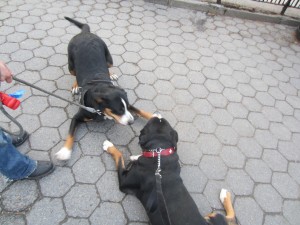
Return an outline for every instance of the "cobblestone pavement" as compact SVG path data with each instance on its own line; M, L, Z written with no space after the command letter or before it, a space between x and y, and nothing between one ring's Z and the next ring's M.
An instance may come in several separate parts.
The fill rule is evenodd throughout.
M141 1L51 0L1 0L0 5L0 58L5 61L17 77L71 100L70 88L74 80L67 70L67 44L74 35L81 31L62 17L69 16L90 24L91 30L105 40L113 56L115 66L112 70L120 76L117 83L127 90L130 101L136 106L152 112L159 110L179 132L179 153L182 165L182 178L197 204L202 214L210 213L211 208L222 209L218 196L221 188L227 188L232 191L237 217L242 225L297 225L300 220L300 58L300 46L294 39L294 28L286 26L204 14L199 12L156 5ZM134 197L121 193L118 189L113 159L101 149L102 142L109 137L127 156L139 153L138 140L139 131L146 122L138 118L132 126L117 125L110 121L102 123L91 122L80 126L76 135L75 150L70 161L65 165L59 165L54 173L38 181L21 181L7 184L0 178L0 224L11 225L53 225L60 224L143 225L148 224L148 219L141 205ZM77 107L20 84L2 84L1 89L9 93L22 89L27 91L18 110L9 112L31 133L29 140L18 149L36 159L54 159L54 155L62 146L72 117L77 111ZM13 130L17 128L1 115L0 125Z

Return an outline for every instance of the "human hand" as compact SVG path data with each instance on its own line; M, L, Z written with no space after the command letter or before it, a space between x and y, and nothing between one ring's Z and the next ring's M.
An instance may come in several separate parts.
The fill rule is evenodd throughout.
M7 83L11 83L12 81L12 74L10 70L6 65L4 62L0 61L0 81L3 82L1 81L6 81Z

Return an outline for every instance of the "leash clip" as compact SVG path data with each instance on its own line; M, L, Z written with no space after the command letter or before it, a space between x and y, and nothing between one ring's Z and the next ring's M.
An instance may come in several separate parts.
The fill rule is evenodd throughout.
M102 112L100 110L96 110L96 112L98 115L102 115Z
M155 175L159 175L161 177L160 171L161 173L161 166L160 168L161 164L161 152L164 150L162 148L158 148L154 150L153 153L153 155L155 151L158 155L158 165L157 169L155 173Z

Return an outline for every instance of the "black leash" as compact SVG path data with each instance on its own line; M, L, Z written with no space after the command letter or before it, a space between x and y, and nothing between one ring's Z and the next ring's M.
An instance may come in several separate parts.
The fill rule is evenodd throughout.
M171 225L171 221L169 215L165 199L163 194L162 185L162 177L160 173L161 171L161 166L160 168L161 162L161 151L165 149L157 148L159 149L152 150L158 153L158 165L157 169L155 173L156 181L156 186L157 196L158 206L160 210L164 224L167 225Z
M36 89L49 95L53 96L69 103L72 104L76 105L81 108L87 111L92 113L96 113L100 115L102 115L102 112L93 108L82 105L75 102L70 101L62 97L55 94L51 93L36 86L25 81L15 77L13 77L14 80L19 82Z
M2 102L0 100L0 109L6 117L7 117L14 123L19 127L19 134L14 134L1 127L2 130L9 134L14 135L19 137L23 137L22 136L24 132L24 130L20 123L14 118L9 114L6 111L3 106Z

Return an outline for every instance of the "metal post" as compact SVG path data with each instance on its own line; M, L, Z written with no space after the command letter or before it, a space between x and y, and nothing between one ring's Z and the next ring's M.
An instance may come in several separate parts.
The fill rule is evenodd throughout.
M284 14L286 10L289 6L291 2L291 0L288 0L286 4L284 6L280 14L283 15L284 15Z

